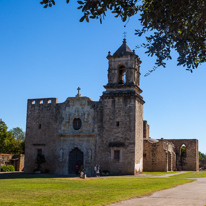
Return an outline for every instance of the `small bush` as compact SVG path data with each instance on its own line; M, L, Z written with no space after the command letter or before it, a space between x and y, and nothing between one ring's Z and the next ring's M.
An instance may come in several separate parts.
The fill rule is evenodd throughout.
M7 172L15 171L15 169L13 165L7 165ZM1 172L6 172L6 165L1 165Z

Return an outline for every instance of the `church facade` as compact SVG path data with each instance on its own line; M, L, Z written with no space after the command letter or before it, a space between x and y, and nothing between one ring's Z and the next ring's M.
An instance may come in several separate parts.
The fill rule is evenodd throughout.
M46 170L52 173L65 175L74 174L76 164L85 168L87 175L91 176L94 172L93 169L96 164L100 165L102 171L109 171L110 174L127 174L134 175L143 171L143 160L147 156L143 157L143 128L143 104L145 103L141 94L142 90L139 88L140 80L140 66L141 62L138 56L126 45L126 39L124 39L122 44L113 55L109 52L107 57L109 65L108 72L108 83L104 86L105 90L102 95L99 101L94 101L87 97L81 96L79 87L76 97L68 97L64 103L58 103L58 98L51 98L29 99L27 105L27 118L26 131L25 154L25 166L24 171L28 173L33 172L36 166L35 161L37 154L44 154L46 161L42 166L42 171ZM174 167L168 167L168 158L166 164L163 170L171 169L175 167L175 154L170 162ZM169 147L174 154L174 145ZM163 147L162 149L163 153L169 153Z
M112 174L135 174L143 171L143 107L144 101L141 95L142 90L139 88L140 78L140 59L127 45L124 38L122 45L112 56L109 51L107 58L109 62L108 75L108 83L103 87L106 89L98 102L93 101L87 97L82 97L79 91L76 97L69 97L64 103L58 103L58 98L29 99L27 106L26 144L25 153L25 172L32 172L35 168L35 160L37 153L45 154L46 162L41 166L52 173L61 174L74 174L76 164L83 165L88 175L92 175L94 166L96 164L100 165L102 171L108 171Z

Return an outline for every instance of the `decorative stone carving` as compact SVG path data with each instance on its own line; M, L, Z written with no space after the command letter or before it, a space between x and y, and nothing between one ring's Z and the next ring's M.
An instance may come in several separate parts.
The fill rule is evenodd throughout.
M64 120L62 123L60 133L71 133L75 132L76 133L81 133L79 132L88 133L93 132L94 128L94 112L92 108L91 110L91 107L87 105L88 98L83 97L79 98L78 97L74 98L69 98L70 103L70 107L67 107L64 113L63 114ZM78 130L74 130L73 125L73 121L76 117L77 118L81 119L82 125L80 129ZM75 105L74 103L75 101Z
M62 147L59 151L59 162L62 162L63 160L63 151Z

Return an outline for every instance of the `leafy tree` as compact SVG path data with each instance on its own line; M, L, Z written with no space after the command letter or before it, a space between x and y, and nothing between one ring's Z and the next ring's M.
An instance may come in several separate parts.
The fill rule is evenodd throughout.
M6 126L5 122L0 119L0 153L16 154L20 154L24 153L24 141L18 140L20 139L15 139L15 138L14 134L10 131L8 131L8 127Z
M142 26L140 29L136 29L136 35L140 36L147 33L149 31L149 36L146 34L146 43L141 44L146 50L148 56L156 55L156 66L154 66L154 70L160 66L166 67L165 60L171 59L171 50L175 49L179 55L177 59L178 65L186 66L188 71L192 71L202 63L206 61L206 4L205 0L186 0L182 1L176 0L140 0L142 1L134 0L84 0L78 1L79 5L78 9L82 10L83 15L79 22L86 20L88 23L90 19L100 19L100 23L104 19L108 10L115 14L115 17L120 17L123 22L127 21L130 17L139 13L140 15L140 21ZM46 8L55 5L55 0L42 0L40 3ZM65 1L69 4L69 0Z
M186 157L186 146L182 146L181 149L181 157Z
M5 122L3 122L0 118L0 152L3 153L9 153L8 151L12 148L9 148L11 143L12 142L14 138L13 134L9 131L7 131L8 127L6 126Z
M11 133L12 131L12 133L15 137L15 139L23 141L25 140L25 134L21 128L17 127L10 130Z
M199 159L202 160L206 160L206 154L202 153L199 151Z

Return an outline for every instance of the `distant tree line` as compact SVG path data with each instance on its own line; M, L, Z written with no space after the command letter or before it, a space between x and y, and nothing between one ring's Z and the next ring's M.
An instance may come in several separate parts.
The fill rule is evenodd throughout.
M199 159L202 160L206 160L206 154L202 153L199 151Z
M5 122L0 119L0 153L13 154L24 154L25 150L25 133L21 128L17 127L10 130L8 130L8 128Z

